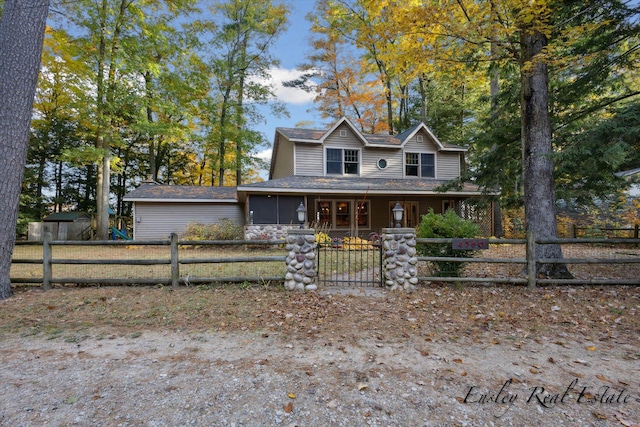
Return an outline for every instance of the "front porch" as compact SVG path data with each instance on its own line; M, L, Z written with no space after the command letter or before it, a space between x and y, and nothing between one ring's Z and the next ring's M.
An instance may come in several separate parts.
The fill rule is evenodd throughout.
M283 237L287 229L299 227L296 211L301 202L307 210L307 218L305 225L328 234L332 237L343 237L347 236L367 238L373 233L380 234L383 228L396 226L393 217L393 209L397 202L404 210L402 221L399 225L406 228L414 228L419 224L421 217L432 209L436 213L443 213L449 209L454 209L459 216L472 220L480 225L485 237L493 235L493 210L490 204L485 210L478 208L469 197L440 196L420 197L408 195L389 196L319 195L298 196L278 195L263 196L259 195L252 195L247 198L248 216L245 229L247 239L278 239Z

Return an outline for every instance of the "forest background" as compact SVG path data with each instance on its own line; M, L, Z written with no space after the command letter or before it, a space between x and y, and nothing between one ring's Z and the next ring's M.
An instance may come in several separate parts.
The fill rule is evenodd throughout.
M548 72L548 107L550 122L554 202L571 211L588 211L616 216L628 224L638 221L638 205L623 196L630 182L614 173L640 167L640 57L640 11L637 1L414 1L318 0L308 17L311 27L307 61L299 67L301 77L285 83L314 95L316 114L327 124L344 115L366 133L398 133L423 120L442 141L469 146L468 167L461 179L474 182L489 190L500 190L503 210L518 209L525 205L522 95L524 74L542 64ZM129 217L131 208L122 198L145 178L176 185L236 185L260 180L266 163L258 155L270 142L261 130L266 121L265 107L271 117L288 116L268 80L284 52L273 49L291 21L290 5L271 0L221 0L207 4L189 0L78 0L52 3L46 32L26 169L20 199L18 233L24 233L26 225L56 211L77 210L98 214L98 236L107 235L109 206L120 217ZM533 56L525 50L524 29L540 34L544 44ZM300 122L291 125L318 127L318 123Z

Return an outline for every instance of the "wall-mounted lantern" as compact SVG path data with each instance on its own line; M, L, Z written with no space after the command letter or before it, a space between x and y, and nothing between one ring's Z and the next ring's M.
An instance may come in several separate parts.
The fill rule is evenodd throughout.
M397 228L401 228L401 223L404 211L403 207L401 206L399 202L398 201L392 210L394 219L396 223L395 227Z
M300 223L300 229L304 229L304 224L306 220L306 216L307 210L303 203L301 202L298 208L296 209L298 222Z

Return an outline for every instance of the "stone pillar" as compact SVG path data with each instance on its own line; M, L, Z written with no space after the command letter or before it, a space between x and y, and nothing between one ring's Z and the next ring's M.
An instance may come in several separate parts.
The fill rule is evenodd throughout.
M315 235L315 229L289 229L286 238L286 246L287 254L286 259L285 289L302 291L309 290L316 290L317 286L315 283L316 272Z
M383 228L381 239L383 254L383 273L385 280L385 285L392 290L403 289L407 291L414 290L418 282L418 271L417 266L418 260L416 256L416 233L414 228Z

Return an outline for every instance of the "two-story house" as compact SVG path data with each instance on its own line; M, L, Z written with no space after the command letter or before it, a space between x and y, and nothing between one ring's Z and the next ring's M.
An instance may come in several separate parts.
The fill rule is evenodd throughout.
M337 236L351 235L366 236L392 225L392 210L398 201L404 209L402 226L411 227L418 225L421 216L431 209L438 213L454 208L461 216L478 221L486 235L491 235L492 209L479 211L467 200L481 195L481 190L476 185L466 184L457 190L439 191L440 186L460 176L464 167L466 147L443 143L422 123L398 135L362 134L347 118L342 118L327 130L276 128L268 181L234 187L188 187L145 184L128 194L125 200L134 202L134 239L165 238L171 232L181 233L189 222L215 222L223 217L245 226L247 236L255 238L274 237L288 227L298 226L297 210L302 202L307 211L307 223Z
M266 182L244 185L237 188L239 200L245 203L247 224L297 224L296 209L301 202L307 208L308 222L336 234L355 234L363 236L392 225L393 208L398 201L404 209L402 226L414 227L420 222L420 217L431 209L438 213L453 209L463 216L481 218L486 235L491 234L491 209L480 213L465 201L482 193L476 185L466 184L459 190L438 192L441 185L459 177L464 167L466 147L441 143L425 124L417 125L398 135L362 134L347 118L342 118L327 130L276 128L269 178Z

